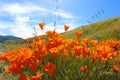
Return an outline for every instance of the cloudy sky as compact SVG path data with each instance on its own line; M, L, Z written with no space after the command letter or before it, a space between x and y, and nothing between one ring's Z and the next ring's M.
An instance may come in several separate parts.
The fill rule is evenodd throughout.
M34 27L36 28L38 35L44 34L40 30L38 24L38 23L43 22L47 23L43 32L47 30L51 30L56 29L58 33L59 32L63 32L64 31L63 26L64 28L64 24L66 24L70 26L70 30L71 30L80 26L83 25L95 22L106 19L111 18L116 16L120 16L120 0L0 0L0 35L11 35L19 37L24 38L32 37L34 33ZM55 25L56 22L56 27Z

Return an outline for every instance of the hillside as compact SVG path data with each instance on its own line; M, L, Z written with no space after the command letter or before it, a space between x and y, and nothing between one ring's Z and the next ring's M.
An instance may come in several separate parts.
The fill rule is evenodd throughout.
M83 32L83 36L80 38L88 38L101 40L112 39L119 39L120 41L120 16L118 17L116 17L105 20L98 22L87 25L81 26L73 30L72 30L61 34L65 37L63 38L76 38L75 33L73 33L77 30L82 30Z
M81 39L88 38L92 39L96 39L100 41L110 39L115 39L120 40L120 16L112 18L110 18L106 20L103 20L99 22L97 22L90 24L82 26L79 27L73 30L70 30L66 32L61 33L65 39L72 38L73 39L77 39L75 33L76 30L81 31L83 31L83 35L82 35ZM34 38L30 38L26 40L30 41L28 42L34 41L32 39ZM44 35L41 35L46 38L48 38Z
M22 40L22 38L11 36L4 36L0 35L0 43L4 42L8 40Z
M24 44L24 40L22 38L11 36L4 36L0 35L0 52L6 51L8 49L13 49L22 47L26 44ZM22 43L23 43L23 44L22 45Z
M118 17L116 17L105 20L98 22L82 26L79 27L73 30L68 31L63 33L61 33L65 39L72 38L72 39L76 39L75 32L77 30L81 31L81 30L83 31L83 35L82 35L81 39L86 38L96 39L100 41L108 39L115 39L120 40L120 16ZM23 40L20 38L13 37L9 37L5 38L7 37L1 38L2 37L4 36L0 36L0 41L2 41L3 39L4 43L3 42L2 47L10 48L11 49L23 47L27 45L28 47L29 43L31 43L33 40L33 38L29 38L25 40ZM47 38L46 36L42 35L43 37ZM15 40L10 40L9 39L13 39ZM20 39L18 40L16 40L14 39L16 39Z

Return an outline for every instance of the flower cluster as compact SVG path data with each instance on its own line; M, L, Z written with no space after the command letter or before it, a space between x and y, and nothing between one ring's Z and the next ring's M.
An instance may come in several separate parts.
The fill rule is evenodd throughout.
M42 76L46 76L44 75L45 71L50 77L54 78L56 74L56 72L57 66L55 62L51 60L51 61L46 60L46 58L51 56L54 59L56 59L60 57L61 56L67 57L71 57L88 58L93 61L99 60L99 61L103 63L103 64L112 59L118 56L120 51L120 41L110 40L99 42L97 40L93 40L86 38L82 40L80 40L81 37L83 33L82 31L75 31L75 34L77 39L64 39L63 36L58 33L54 30L55 31L47 31L46 34L48 36L48 40L47 40L42 37L35 37L34 41L33 39L33 45L32 43L31 48L23 48L15 50L11 50L6 52L1 55L0 56L0 60L4 60L10 62L11 64L5 71L9 73L15 73L20 75L20 80L40 80ZM30 77L27 78L23 72L24 72L24 68L27 68L33 71L36 75L34 75ZM89 66L85 65L86 66L80 66L79 70L84 72L88 72L89 70ZM43 30L45 25L43 22L39 24L40 29ZM116 66L113 66L113 72L115 72L119 70L120 69ZM64 25L64 29L66 32L69 28L69 26L68 25ZM120 64L120 59L118 59L118 64ZM44 60L44 62L41 61ZM41 64L42 66L39 65Z

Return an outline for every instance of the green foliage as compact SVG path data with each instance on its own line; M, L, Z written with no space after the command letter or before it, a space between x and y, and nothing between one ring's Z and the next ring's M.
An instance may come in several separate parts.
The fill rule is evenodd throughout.
M120 40L120 17L114 17L116 18L111 18L107 20L104 20L99 22L93 23L89 25L85 25L77 28L73 30L63 33L62 34L65 38L69 38L76 39L75 35L74 34L74 33L77 29L78 31L82 30L83 32L83 37L82 35L81 39L86 38L96 39L101 41L104 40L111 39L115 39Z
M1 36L0 34L0 43L2 43L6 41L7 40L21 40L23 38L20 38L12 36Z
M0 43L0 48L5 48L7 46L4 44Z
M48 55L46 59L44 61L44 59L39 62L38 71L43 72L44 75L46 75L42 77L42 80L119 80L120 78L120 71L119 71L116 73L112 71L113 66L117 64L118 66L117 60L115 59L110 60L104 63L98 60L94 61L90 59L88 58L90 57L83 58L85 57L81 58L77 56L70 56L66 57L64 56L60 56L54 59L51 55ZM84 27L80 27L74 30L72 30L61 34L63 35L65 39L69 38L77 39L74 33L76 30L81 31L82 29L83 33L83 36L80 38L87 38L96 39L100 41L112 38L112 39L116 39L120 40L120 17L116 17L111 19L99 22L94 23L90 25L85 25ZM56 64L55 77L54 79L49 76L45 71L40 68L44 65L49 61L52 62ZM13 41L13 40L11 41L7 41L2 44L2 47L5 47L13 49L23 47L25 46L24 41L23 44L21 40L21 42ZM11 78L11 75L7 76L6 73L3 73L4 67L3 63L1 66L0 64L0 72L6 76L8 77L3 79L9 80L8 79L8 78L14 80L12 79L17 79L18 76L14 75L13 74ZM23 70L27 77L31 77L34 73L29 69L28 68L24 68ZM85 66L86 64L88 67L86 72L80 70L81 67ZM32 40L33 39L29 40L32 41ZM16 76L15 78L13 77ZM46 37L45 35L44 37ZM93 75L90 75L91 74Z
M17 80L18 79L18 75L14 74L9 74L5 72L5 68L9 65L9 63L4 61L0 61L0 80Z
M53 57L49 55L45 60L42 60L39 62L38 71L42 72L40 71L42 71L45 76L43 76L41 80L119 80L120 78L120 71L119 71L116 73L113 72L112 69L115 64L118 64L114 62L117 60L115 59L113 59L108 61L104 63L102 63L102 62L98 60L94 61L90 59L88 58L90 57L83 58L85 57L81 58L76 56L71 56L67 57L63 56L60 56L54 59L53 58ZM55 77L53 78L48 75L45 71L43 71L41 67L47 62L49 61L55 63L57 65L56 68L55 73ZM27 76L29 77L34 74L33 72L27 69L24 69L25 74L29 75ZM80 70L81 67L84 66L87 65L88 67L87 69L89 70L85 72ZM93 75L90 75L91 74Z

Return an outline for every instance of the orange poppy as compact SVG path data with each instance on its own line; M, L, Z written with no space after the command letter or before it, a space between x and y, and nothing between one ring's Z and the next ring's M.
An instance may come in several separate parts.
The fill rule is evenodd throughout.
M80 39L80 37L81 37L83 32L81 31L76 31L75 33L78 39Z
M63 53L66 58L68 55L68 50L66 49L64 49L64 53Z
M56 58L57 57L58 49L57 47L52 47L54 48L49 49L50 52L53 57Z
M19 80L27 80L27 79L24 75L20 75Z
M69 26L68 25L64 25L64 29L66 32L69 28Z
M120 64L120 59L118 59L118 64Z
M44 73L37 72L36 75L31 77L32 78L27 78L23 75L20 75L20 76L19 80L40 80L40 79L43 74Z
M51 38L58 37L59 35L56 31L55 33L55 29L54 31L46 31L46 35L50 37Z
M43 29L45 25L44 21L43 23L42 21L40 24L39 22L39 26L43 31Z
M98 41L96 40L91 40L91 41L92 46L94 46L98 44Z
M56 64L50 62L49 61L46 65L42 66L42 69L46 71L50 76L50 77L54 77L55 74Z
M14 63L8 67L5 71L9 73L15 73L20 74L22 72L22 68L20 63L18 62L16 62Z
M113 72L115 72L116 73L119 69L119 67L115 65L113 67Z
M81 67L80 70L85 72L89 71L86 69L88 68L86 64L85 66Z
M27 79L29 80L40 80L41 76L43 75L43 73L37 72L35 76L33 76L30 78Z

